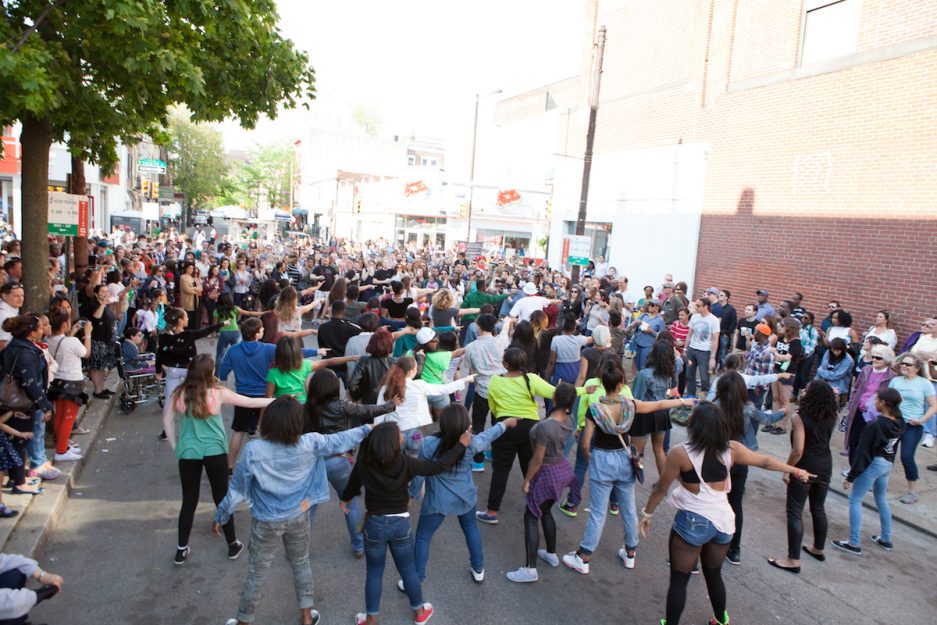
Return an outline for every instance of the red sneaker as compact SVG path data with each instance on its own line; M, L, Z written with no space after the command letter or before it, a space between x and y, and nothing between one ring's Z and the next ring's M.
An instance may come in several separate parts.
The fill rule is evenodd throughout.
M414 621L416 625L422 625L428 622L432 616L434 612L433 607L431 603L426 602L422 605L423 610L422 614L417 614Z

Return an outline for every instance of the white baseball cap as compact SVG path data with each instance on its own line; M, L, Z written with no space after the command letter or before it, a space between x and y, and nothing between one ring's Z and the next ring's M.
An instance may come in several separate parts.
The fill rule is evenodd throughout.
M436 332L431 328L427 327L423 327L417 332L416 337L417 342L422 345L426 344L433 340L436 336Z

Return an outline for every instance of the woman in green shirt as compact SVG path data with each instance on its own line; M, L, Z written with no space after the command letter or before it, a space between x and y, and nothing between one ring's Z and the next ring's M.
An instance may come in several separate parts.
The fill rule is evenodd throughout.
M325 367L335 366L359 360L360 356L353 356L337 357L315 361L303 359L302 344L298 338L290 336L281 336L277 343L274 358L274 366L268 371L266 396L275 398L285 395L293 395L301 405L306 403L306 382L312 373Z
M193 358L184 381L177 387L165 405L163 412L163 425L168 440L177 457L182 488L182 504L178 524L178 543L174 562L177 566L183 564L190 552L188 541L198 501L203 466L208 478L216 506L223 500L227 492L228 474L228 443L221 411L224 404L250 408L264 408L273 400L266 398L250 398L237 394L219 383L214 374L214 360L208 354L199 354ZM223 528L228 547L228 559L237 559L244 546L236 539L233 518ZM176 424L178 415L178 439Z
M492 377L488 390L488 400L493 420L497 423L509 417L518 418L517 425L495 441L492 447L492 477L488 500L487 511L477 513L478 520L485 523L498 524L498 513L515 456L519 459L522 473L526 475L533 452L530 440L530 431L540 419L540 409L535 396L548 399L553 396L555 388L538 375L527 372L527 357L525 351L519 348L509 348L504 352L503 365L507 373Z

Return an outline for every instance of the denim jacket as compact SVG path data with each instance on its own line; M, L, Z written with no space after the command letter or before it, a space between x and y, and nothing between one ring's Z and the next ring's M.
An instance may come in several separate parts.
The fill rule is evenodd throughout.
M475 509L477 498L477 490L471 474L471 465L473 456L491 448L491 443L506 431L502 422L480 434L472 436L471 442L462 459L450 469L439 474L426 478L425 495L420 514L460 515ZM435 436L425 437L419 456L424 459L432 459L439 445L441 439Z
M253 440L246 445L236 466L224 500L218 506L215 519L220 525L226 523L242 500L250 505L253 519L266 522L275 522L288 520L329 499L325 465L325 457L349 450L362 441L371 429L368 424L354 429L331 435L312 433L302 435L296 445L288 446L263 439Z

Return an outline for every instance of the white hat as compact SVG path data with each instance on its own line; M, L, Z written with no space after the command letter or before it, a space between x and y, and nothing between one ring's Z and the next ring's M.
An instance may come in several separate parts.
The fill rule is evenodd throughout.
M433 340L436 336L436 332L431 328L427 327L423 327L417 332L416 337L417 342L422 345L428 343Z
M527 282L522 289L524 294L531 296L536 295L538 291L536 285L532 282Z

